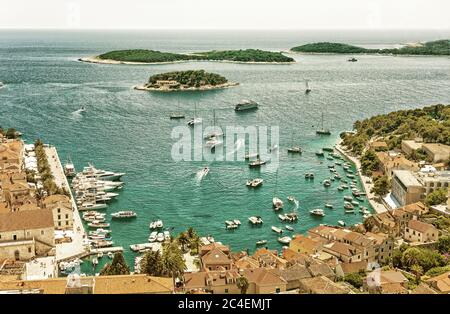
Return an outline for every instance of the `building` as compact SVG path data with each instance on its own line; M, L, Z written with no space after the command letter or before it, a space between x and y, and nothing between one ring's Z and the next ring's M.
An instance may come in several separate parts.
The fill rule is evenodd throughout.
M233 262L229 255L216 246L206 253L205 253L200 257L201 263L202 268L212 271L213 270L231 270Z
M0 214L0 259L7 258L18 260L28 260L38 255L42 255L49 254L51 250L55 247L54 234L54 229L53 216L51 211L42 209L44 210L30 210Z
M439 232L437 228L430 224L416 220L410 220L405 228L404 234L403 238L407 241L417 243L424 243L437 241L439 236Z
M204 271L189 273L184 273L184 288L186 292L203 291L215 294L239 294L241 290L237 287L236 280L241 276L237 270L223 270L221 271Z
M332 242L323 246L323 250L328 253L335 256L340 260L347 263L356 262L358 262L362 260L362 252L358 249L352 245L344 243L339 242L335 241L337 242Z
M393 170L392 187L392 194L400 205L402 206L417 202L422 199L424 190L422 185L413 174L412 172L405 170Z
M289 245L289 248L294 251L298 253L302 253L307 254L309 255L314 254L321 250L322 246L322 244L319 240L307 237L300 235L296 235L292 240Z
M64 230L73 228L73 210L71 201L69 197L64 195L59 195L55 194L45 198L42 203L44 208L51 210L53 214L54 223L55 229Z
M406 158L401 154L392 152L377 152L377 156L380 161L381 165L381 169L385 175L387 175L390 179L393 175L393 170L399 170L418 171L419 167L418 163L411 161Z
M6 172L4 171L13 172L20 172L23 167L22 157L23 153L23 142L19 140L13 140L0 143L0 172Z
M442 274L431 278L427 280L426 281L431 287L440 293L445 294L449 294L450 292L450 271L448 271Z
M414 140L402 140L401 147L402 152L406 155L409 155L417 150L422 148L422 143Z
M336 283L324 276L318 276L320 277L306 278L300 280L300 285L299 289L300 293L315 294L347 294L351 292L351 289L347 285Z
M247 279L249 283L249 288L247 293L254 294L267 294L278 293L283 292L287 290L287 281L282 278L273 270L265 268L259 268L257 269L250 269L244 270L243 274Z
M306 265L299 264L295 264L285 269L277 270L279 276L285 280L287 284L286 285L286 290L290 290L297 289L300 287L300 281L301 279L310 278L312 277Z
M377 152L380 151L384 151L388 150L388 146L386 142L384 141L374 141L369 143L370 148Z
M447 162L450 158L450 146L444 144L436 143L423 143L422 148L425 152L432 162L436 163L443 162Z
M439 189L449 189L450 185L450 171L436 171L432 172L425 173L419 172L417 175L418 181L422 184L423 188L423 192L421 196L422 200L427 195Z
M371 293L394 294L408 294L407 285L409 280L403 275L401 271L397 270L376 270L368 275L363 282L363 287L365 291L369 291Z

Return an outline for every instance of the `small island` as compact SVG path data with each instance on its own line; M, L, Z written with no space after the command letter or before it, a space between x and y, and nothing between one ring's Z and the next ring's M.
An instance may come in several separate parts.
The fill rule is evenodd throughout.
M220 61L246 63L259 63L282 64L287 64L295 62L293 58L285 56L280 52L275 52L256 49L213 51L201 52L189 54L184 54L164 52L152 50L137 49L131 50L120 50L108 52L94 57L88 57L80 58L79 61L95 63L114 64L153 64L170 63L192 61Z
M408 55L450 55L450 40L445 40L439 40L422 43L410 44L400 48L371 49L340 43L323 42L313 43L303 45L291 48L291 51L295 52L312 53L344 53L355 54L359 53L374 54L374 53L379 54Z
M218 74L213 73L209 73L203 70L191 70L187 71L177 71L157 74L151 76L146 84L133 87L138 90L167 92L176 91L187 91L210 90L229 87L237 85L239 83L230 82L224 77Z

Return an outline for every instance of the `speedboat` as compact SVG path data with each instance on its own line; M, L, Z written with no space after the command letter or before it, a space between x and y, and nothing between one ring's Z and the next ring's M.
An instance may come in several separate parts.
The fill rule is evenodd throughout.
M292 238L288 236L286 236L278 238L278 242L282 243L283 244L289 244L292 240Z
M163 242L165 238L163 233L158 233L157 236L157 241L159 242Z
M345 202L344 204L344 208L347 210L354 210L354 208L353 204L349 202Z
M257 247L258 246L263 245L267 243L267 240L260 240L256 242Z
M344 196L344 200L348 202L350 202L354 199L350 196Z
M341 226L345 226L345 222L342 220L338 220L338 224Z
M67 178L68 176L69 178L75 176L75 169L74 165L70 159L70 157L65 164L64 167L64 172Z
M155 242L157 239L158 232L155 231L153 232L149 235L148 241L151 242Z
M248 180L246 183L247 186L249 187L253 187L253 188L261 186L263 182L263 179L259 178L254 178L256 179Z
M285 228L290 231L293 231L294 229L294 228L288 225L286 225Z
M250 168L254 168L259 167L267 163L265 162L267 161L263 161L259 159L258 159L254 161L249 163L250 164L248 164Z
M202 122L202 118L191 118L187 123L188 126L193 126L197 124L201 124Z
M333 205L328 203L327 204L326 202L325 207L331 209L333 208Z
M324 209L314 209L310 211L310 214L317 216L319 216L324 217L325 215L324 211L322 210Z
M221 141L215 137L213 137L205 143L205 146L211 149L213 149L218 146L221 146L223 143L223 141Z
M288 153L294 153L301 154L302 152L302 151L301 147L297 146L292 146L294 147L291 147L287 149Z
M332 186L331 185L331 181L327 179L323 181L323 185L326 187Z
M322 151L318 151L314 153L316 154L316 156L320 157L324 157L324 152Z
M283 230L277 227L273 226L271 227L272 231L273 231L279 234L280 234L284 231Z
M312 173L306 173L305 175L305 179L314 179L314 174Z
M279 209L283 208L283 202L281 201L282 200L276 197L273 197L272 203L273 201L273 207L277 209Z
M241 225L241 224L240 220L236 219L234 219L233 222L235 225Z
M296 200L295 197L291 196L289 196L287 197L288 201L292 202L296 202L294 201Z
M114 255L114 253L112 252L108 252L107 254L108 258L113 259Z
M283 214L279 214L278 217L280 220L285 221L286 220L286 216Z
M262 224L263 222L262 218L259 216L252 216L248 218L249 222L253 224L254 225Z

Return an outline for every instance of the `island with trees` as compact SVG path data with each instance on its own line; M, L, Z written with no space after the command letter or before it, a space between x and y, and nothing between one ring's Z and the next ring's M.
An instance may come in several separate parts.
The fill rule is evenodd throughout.
M372 54L381 54L404 55L450 55L450 42L449 38L444 40L440 40L406 45L400 48L394 48L372 49L341 43L323 42L305 44L291 48L291 51L295 52L310 53L334 53L357 54L361 53Z
M94 57L86 57L78 59L81 61L94 63L117 64L153 64L170 63L192 61L220 61L246 63L275 63L286 64L296 62L293 58L284 55L280 52L265 51L258 49L233 50L200 52L189 54L171 53L152 50L138 49L120 50L108 52Z
M230 82L224 77L218 74L213 73L209 73L203 70L189 70L187 71L178 71L156 74L151 76L146 84L133 87L138 90L170 92L171 91L186 91L205 90L209 90L229 87L237 85L239 83Z

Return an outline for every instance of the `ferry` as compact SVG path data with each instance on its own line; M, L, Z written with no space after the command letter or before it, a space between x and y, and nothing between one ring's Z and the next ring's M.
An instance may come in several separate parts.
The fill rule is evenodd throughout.
M278 242L282 243L283 244L289 244L292 240L292 238L288 236L286 236L278 238Z
M259 104L254 101L250 100L242 100L242 101L238 103L235 107L235 111L239 112L240 111L250 110L254 110L258 109Z
M121 211L113 213L110 215L114 218L133 218L137 217L137 214L133 211Z
M263 183L263 179L259 178L254 178L256 179L249 180L246 182L246 186L255 188L261 186Z

